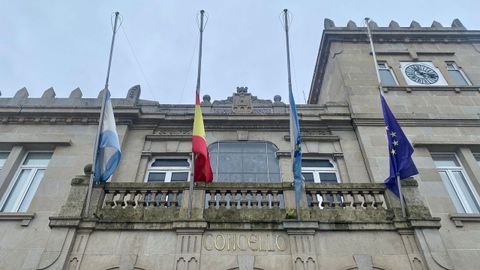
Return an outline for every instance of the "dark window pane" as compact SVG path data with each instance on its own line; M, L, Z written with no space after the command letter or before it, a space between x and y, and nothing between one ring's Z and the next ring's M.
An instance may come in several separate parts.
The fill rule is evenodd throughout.
M380 69L379 72L381 79L382 84L386 86L393 86L397 85L397 84L390 70L382 69Z
M321 183L337 183L337 178L335 173L320 173L320 179Z
M309 173L302 173L303 178L304 176L304 181L307 182L314 182L314 176L312 172L307 172Z
M171 181L186 181L188 180L188 176L189 172L173 172L171 177Z
M187 159L156 159L154 163L153 161L152 167L188 167L190 166Z
M332 168L334 167L332 163L327 159L302 159L302 167L327 167Z
M165 180L166 173L162 172L150 172L148 176L148 182L164 182Z

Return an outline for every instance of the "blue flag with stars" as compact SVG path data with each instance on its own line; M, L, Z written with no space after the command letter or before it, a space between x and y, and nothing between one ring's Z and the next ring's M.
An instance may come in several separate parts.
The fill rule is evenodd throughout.
M297 110L295 102L292 91L289 91L290 115L290 131L292 146L292 152L293 158L292 167L294 179L295 199L297 207L300 206L302 186L302 182L301 163L302 159L301 142L300 128Z
M387 104L383 95L380 95L387 135L390 161L390 175L384 182L387 188L399 197L399 192L397 182L397 175L399 175L401 180L419 173L411 157L414 151L414 150Z

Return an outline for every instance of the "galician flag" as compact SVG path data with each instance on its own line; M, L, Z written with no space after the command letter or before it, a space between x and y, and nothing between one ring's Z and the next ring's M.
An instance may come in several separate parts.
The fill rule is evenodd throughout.
M105 88L104 93L104 102L102 106L103 112L103 118L101 119L99 124L101 127L97 136L98 143L96 151L96 155L94 169L94 175L96 183L107 181L114 172L118 166L121 158L121 152L115 121L109 90Z
M196 182L212 182L213 176L209 158L208 148L207 147L206 138L202 113L200 105L199 89L197 89L196 94L196 100L194 116L194 121L192 141L192 151L194 154L194 173L193 180Z

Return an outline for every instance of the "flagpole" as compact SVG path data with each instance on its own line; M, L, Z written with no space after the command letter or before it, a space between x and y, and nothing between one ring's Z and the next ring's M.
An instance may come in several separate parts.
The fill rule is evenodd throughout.
M104 90L103 91L99 123L96 135L93 153L93 158L92 171L90 177L89 188L88 186L85 214L87 217L89 214L89 210L93 186L95 167L97 159L97 151L99 143L99 135L103 127L103 121L105 110L105 105L107 98L108 85L109 81L112 60L115 38L117 30L117 25L119 16L119 12L115 12L115 18L111 43L107 72Z
M369 17L365 18L365 22L367 30L369 40L372 53L374 62L374 68L376 72L377 79L379 87L379 94L383 96L383 89L381 80L377 64L377 60L376 55L374 48L372 35L369 26L369 19L370 21ZM396 181L397 187L399 191L400 202L402 211L403 218L406 218L406 211L403 197L402 193L400 179L401 181L400 176L398 172L396 172Z
M200 14L200 22L199 29L200 33L199 42L198 67L197 71L196 94L196 99L198 99L200 94L201 74L202 53L203 37L203 32L205 27L204 24L204 19L205 11L201 9ZM192 212L193 196L194 185L195 177L195 172L194 168L195 160L195 155L192 151L192 178L190 182L189 193L188 217L188 219L191 219Z
M290 51L289 40L288 17L288 9L283 9L285 24L286 45L287 57L287 63L288 81L288 85L289 95L293 95L292 92L291 71L290 64ZM291 159L292 167L293 169L294 159L295 143L293 131L293 120L292 111L290 108L289 115L290 113L289 128L290 132L291 152ZM295 198L297 220L300 220L300 207L298 202ZM296 183L294 179L294 181L294 186Z

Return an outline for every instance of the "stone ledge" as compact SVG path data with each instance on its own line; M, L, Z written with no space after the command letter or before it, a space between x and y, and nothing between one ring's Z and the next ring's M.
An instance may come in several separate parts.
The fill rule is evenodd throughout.
M21 226L28 226L33 218L35 217L35 213L27 213L7 212L0 212L0 221L21 221Z
M54 227L78 227L81 221L82 220L78 217L64 217L58 216L56 217L49 217L50 222L49 225L51 228Z
M451 221L452 220L453 221L456 227L463 227L463 222L480 222L480 214L467 214L458 213L454 214L450 214L449 216Z
M408 93L411 93L415 91L453 91L457 93L459 93L463 91L475 91L479 92L480 91L480 87L478 86L458 86L453 85L443 86L417 86L411 85L409 86L386 86L382 87L383 91L383 92L396 91L404 91Z

